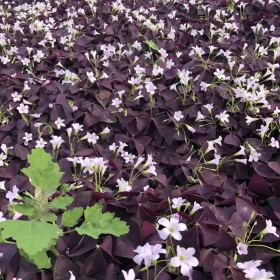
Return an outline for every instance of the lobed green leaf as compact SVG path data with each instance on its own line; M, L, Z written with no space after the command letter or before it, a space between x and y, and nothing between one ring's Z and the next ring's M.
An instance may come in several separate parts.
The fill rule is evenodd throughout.
M64 196L60 196L55 198L55 200L54 198L50 204L51 208L59 209L63 209L64 210L74 201L73 197L66 195Z
M85 211L85 220L82 225L75 230L81 235L86 235L90 236L95 239L98 239L101 234L110 234L118 237L129 232L129 228L126 223L118 218L114 217L114 214L109 212L105 213L102 213L102 206L98 203L91 207L87 207Z
M1 234L2 238L7 239L11 238L16 241L16 245L20 251L36 264L42 268L42 266L47 265L47 257L46 253L51 247L56 245L57 239L63 234L61 229L57 225L48 223L43 221L30 221L12 220L8 220L0 223ZM44 260L37 260L38 255L44 256Z
M77 224L78 222L78 221L83 214L83 208L79 207L71 210L69 210L63 213L62 218L62 224L67 227L71 227Z
M58 164L52 161L51 155L47 153L41 148L34 148L28 156L28 162L30 166L27 168L22 169L22 172L29 177L30 183L35 187L47 194L50 195L54 193L60 184L60 181L63 175L63 172L61 172Z

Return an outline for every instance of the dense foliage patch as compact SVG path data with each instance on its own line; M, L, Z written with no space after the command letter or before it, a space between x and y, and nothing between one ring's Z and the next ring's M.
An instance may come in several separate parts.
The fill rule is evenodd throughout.
M280 0L136 0L132 1L120 0L59 0L25 1L1 1L0 9L0 268L3 279L85 279L147 279L160 280L183 279L249 279L260 280L280 278L280 245L279 241L280 211L280 87Z

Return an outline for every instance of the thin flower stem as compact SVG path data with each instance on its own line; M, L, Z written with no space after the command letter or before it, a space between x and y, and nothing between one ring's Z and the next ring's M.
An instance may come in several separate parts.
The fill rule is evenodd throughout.
M280 254L280 249L276 249L262 244L255 244L251 245L248 246L252 247L263 247L271 250L276 252Z
M154 280L156 280L160 277L158 276L169 266L164 266L166 267L163 267L155 277Z

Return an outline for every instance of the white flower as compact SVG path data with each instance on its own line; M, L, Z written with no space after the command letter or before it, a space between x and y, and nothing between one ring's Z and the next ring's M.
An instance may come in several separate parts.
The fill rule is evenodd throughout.
M117 185L119 189L119 192L127 192L132 190L132 188L129 184L129 182L125 180L122 177L121 179L117 179Z
M200 204L195 201L192 209L190 213L190 215L192 215L200 209L204 209L203 208Z
M245 150L246 150L244 146L240 146L240 150L236 153L233 155L236 156L242 155L246 156Z
M13 200L17 197L19 190L15 184L12 188L12 191L8 191L6 195L6 198L9 199L9 203L13 202Z
M95 76L93 72L87 72L86 74L88 78L91 83L95 83L96 81L96 80Z
M1 144L0 149L1 147L1 150L5 153L3 154L7 154L9 149L13 149L13 147L7 147L7 145L5 144Z
M164 228L160 230L158 230L158 233L161 239L165 240L167 239L169 235L175 239L176 240L181 240L182 238L180 231L185 231L187 228L186 224L182 223L179 223L179 219L175 218L170 218L170 220L169 220L166 218L163 217L158 220L158 224L164 226Z
M179 69L178 74L180 81L182 84L187 86L192 77L191 76L191 72L188 70L182 69L184 70L180 70Z
M255 130L260 133L262 140L269 129L269 127L264 125L261 125L260 129Z
M5 181L1 181L0 184L0 190L6 190L5 185Z
M6 220L7 219L3 217L3 214L0 210L0 222L2 222Z
M126 152L122 152L121 156L122 156L123 159L125 159L125 163L133 163L135 158L135 157L136 156L131 153Z
M214 72L214 75L220 80L229 80L230 78L224 74L225 72L225 71L223 68L222 70L218 69Z
M1 153L0 156L0 167L3 166L4 166L5 162L6 158L7 160L7 155L3 153Z
M139 51L141 51L142 47L141 43L140 42L136 40L132 45L132 47L138 50Z
M41 50L37 50L36 54L34 55L33 56L34 61L39 63L42 59L43 57L44 59L44 54Z
M156 94L155 93L156 88L157 89L155 85L151 82L146 82L146 83L145 87L148 93L152 95Z
M247 255L248 253L248 246L246 244L239 242L237 246L237 251L239 255Z
M166 67L167 69L171 69L175 64L172 59L168 59L166 62Z
M100 173L102 177L103 176L107 168L107 165L108 161L104 160L103 157L97 157L93 158L86 158L82 160L80 162L83 169L83 173L87 173L91 174L96 173Z
M276 233L276 227L272 225L272 221L270 220L266 220L266 228L261 232L264 234L272 234L276 236L277 237L279 237L279 234Z
M155 76L162 75L164 71L163 70L160 66L155 65L153 66L152 75Z
M148 186L150 185L147 185L143 187L143 189L145 192L149 190L150 189L152 189Z
M186 249L177 245L177 254L176 256L171 258L170 263L173 267L181 267L180 271L183 276L187 276L191 275L192 269L194 267L198 266L199 263L197 258L193 256L195 253L195 249L192 247Z
M201 121L201 120L205 119L205 116L199 111L198 110L197 116L195 120L197 123L197 121Z
M36 148L44 148L47 144L46 140L45 142L43 138L38 138L40 139L36 140Z
M243 263L239 262L237 263L237 267L243 270L243 271L248 270L259 267L261 265L262 261L258 260L254 261L253 259L252 261L248 261Z
M122 103L121 99L117 98L115 98L112 100L112 104L111 102L112 106L113 106L117 108L119 108Z
M134 168L138 168L138 167L145 159L145 158L141 156L140 155L137 159L136 163L134 164Z
M61 127L65 127L65 123L64 122L65 120L60 118L59 116L55 122L55 124L59 130Z
M133 269L131 269L127 272L123 270L122 271L122 275L123 273L124 280L135 280L135 273ZM136 280L138 280L137 278Z
M83 131L82 127L83 129L83 125L81 125L78 123L73 123L72 126L74 130L74 134L77 135L79 131Z
M73 130L72 127L70 127L66 129L68 137L70 138L72 134Z
M214 159L213 159L210 161L205 162L208 164L213 164L217 166L218 166L220 162L221 156L215 153L214 155Z
M156 163L157 162L153 161L153 157L152 154L148 154L147 156L147 160L145 164L145 166L148 165L155 165Z
M11 94L12 97L14 102L17 102L21 100L22 96L22 95L17 92L15 92Z
M59 148L64 141L62 138L63 137L53 135L51 136L52 140L51 138L50 142L52 145L54 150L59 149Z
M117 143L114 143L109 146L109 150L115 152L118 147L116 144Z
M167 250L163 249L161 244L151 245L148 243L147 243L143 246L139 246L133 251L137 253L137 254L133 259L133 261L139 265L141 265L142 261L144 261L145 267L150 267L153 261L157 260L160 256L160 254L165 254Z
M235 162L238 162L246 165L247 163L247 159L234 159Z
M158 51L163 59L164 60L166 60L164 59L168 57L168 54L166 50L162 48L161 47Z
M91 133L87 132L87 134L81 139L86 139L88 142L89 143L93 145L95 145L97 142L99 138L99 136L95 133Z
M172 207L173 209L177 209L177 210L181 208L185 201L186 200L181 197L177 197L179 198L173 198L172 201Z
M72 271L70 271L69 270L70 276L69 280L76 280L76 278Z
M22 214L16 211L14 211L14 214L12 219L15 220L19 219L22 215Z
M222 122L222 123L229 122L229 113L228 115L226 111L224 111L219 114L218 114L214 116Z
M107 127L106 127L99 133L102 134L106 134L110 133L110 129Z
M277 148L278 150L279 146L279 141L277 140L273 137L272 136L270 146L274 148Z
M175 115L173 116L175 120L179 122L181 120L184 118L184 114L183 116L182 111L177 111L173 114Z
M25 134L23 138L24 142L25 140L24 145L27 146L30 141L32 141L33 138L32 133L29 133L25 132Z
M23 104L22 102L17 108L18 112L21 114L28 114L29 110L28 106Z
M200 84L200 87L202 91L206 92L208 87L212 84L210 84L206 83L202 81Z
M150 165L144 172L144 173L151 174L155 176L157 176L156 167L154 165Z
M260 120L258 119L260 118L254 118L247 115L246 118L246 124L249 125L253 122L256 121Z
M272 280L274 275L274 274L263 269L262 269L255 268L250 270L246 270L244 271L245 275L245 278L255 280Z
M210 114L213 108L213 104L205 104L207 105L203 105L208 111Z
M252 147L250 147L250 151L249 162L253 162L253 161L257 162L259 159L261 155L261 153L259 153Z

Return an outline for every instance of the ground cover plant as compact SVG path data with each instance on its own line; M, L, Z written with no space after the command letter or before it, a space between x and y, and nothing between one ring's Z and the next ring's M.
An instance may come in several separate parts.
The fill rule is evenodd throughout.
M16 0L0 2L0 267L2 279L14 280L135 279L160 280L183 279L214 280L233 279L252 279L257 280L280 279L280 87L280 1L276 0L116 0L57 0L25 1Z

